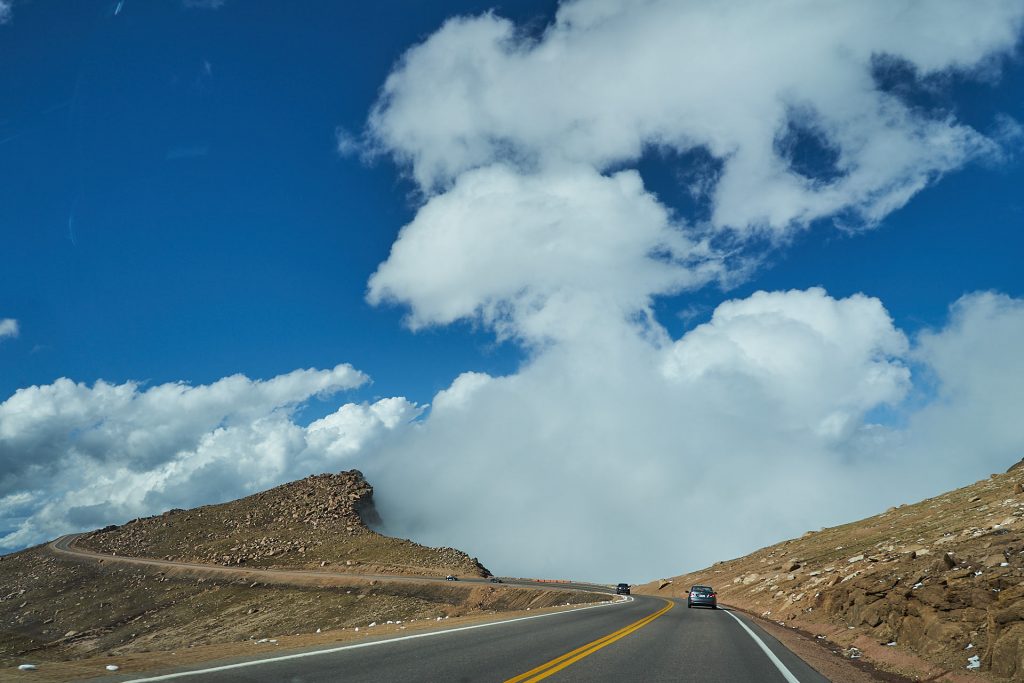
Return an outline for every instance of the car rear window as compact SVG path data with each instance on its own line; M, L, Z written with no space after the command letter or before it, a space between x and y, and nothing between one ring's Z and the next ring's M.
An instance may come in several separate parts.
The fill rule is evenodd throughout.
M691 588L691 592L714 592L712 588L708 586L694 586Z

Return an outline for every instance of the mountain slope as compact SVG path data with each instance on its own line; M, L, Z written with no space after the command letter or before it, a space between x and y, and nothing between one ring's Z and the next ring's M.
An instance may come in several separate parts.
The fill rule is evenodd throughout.
M362 517L372 522L376 519L372 498L373 489L358 470L339 473L315 475L234 501L187 510L172 510L158 516L133 520L125 525L108 527L82 537L77 543L81 547L110 554L251 567L320 568L335 571L443 576L449 574L484 577L491 574L473 558L453 548L430 548L405 540L384 536L368 528Z
M808 534L699 571L645 586L642 591L684 596L691 584L707 584L715 587L722 602L828 639L848 656L865 656L896 669L917 657L926 662L927 676L946 671L984 671L993 680L1024 680L1024 468L1015 467L1006 473L912 505L903 505L864 520Z

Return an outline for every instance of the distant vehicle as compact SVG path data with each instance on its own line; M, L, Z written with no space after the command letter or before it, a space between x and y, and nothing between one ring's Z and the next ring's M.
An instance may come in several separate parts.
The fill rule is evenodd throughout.
M458 578L452 575L447 575L446 577L446 581L456 581L459 579Z
M490 580L491 583L503 583L501 579L497 577L491 577Z
M619 583L616 587L616 594L630 595L630 585L627 583Z
M709 606L713 609L717 609L717 594L711 586L695 585L691 587L687 600L687 607L690 608L694 606Z

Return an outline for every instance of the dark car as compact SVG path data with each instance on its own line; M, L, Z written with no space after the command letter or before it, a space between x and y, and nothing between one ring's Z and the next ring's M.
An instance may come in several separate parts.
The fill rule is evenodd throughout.
M616 587L616 594L626 595L630 595L630 588L629 584L625 583L619 583Z
M500 578L496 577L491 577L490 582L493 583L501 583L503 582Z
M695 585L691 587L687 600L687 607L690 608L694 606L708 606L713 609L717 609L717 595L712 587L701 585Z
M458 579L457 577L452 575L445 576L447 581L458 581Z

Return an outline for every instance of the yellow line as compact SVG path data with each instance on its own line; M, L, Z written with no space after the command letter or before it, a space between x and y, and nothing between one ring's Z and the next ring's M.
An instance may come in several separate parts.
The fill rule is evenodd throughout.
M671 602L666 602L666 606L658 611L603 637L584 645L561 656L515 677L507 680L503 683L530 683L544 679L647 625L670 610L675 604Z

